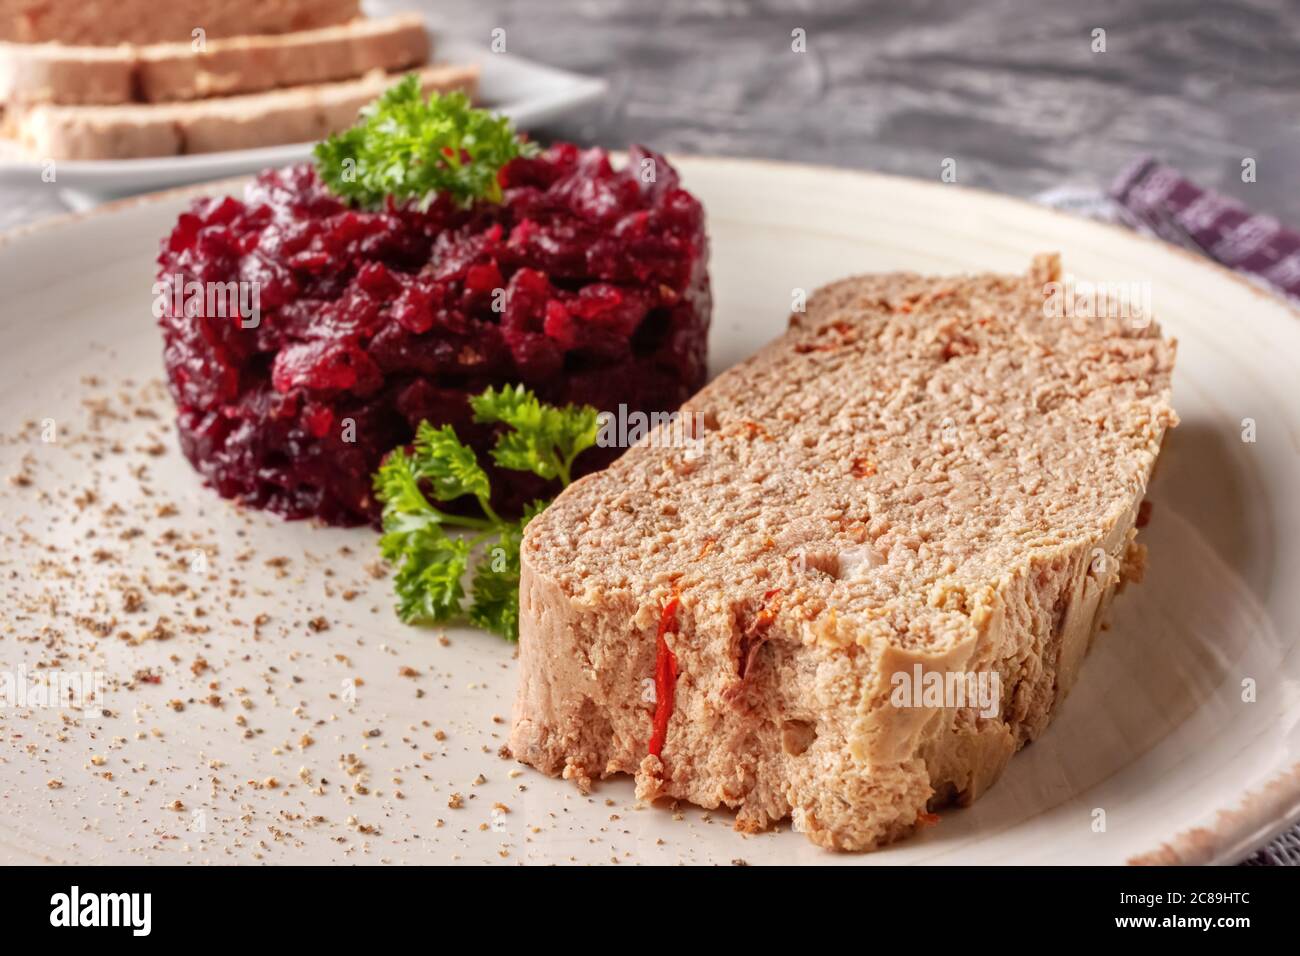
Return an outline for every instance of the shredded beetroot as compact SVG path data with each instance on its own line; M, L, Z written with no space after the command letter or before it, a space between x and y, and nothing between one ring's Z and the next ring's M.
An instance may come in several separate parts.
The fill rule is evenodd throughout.
M181 449L218 493L293 518L313 517L342 525L376 521L381 510L372 493L371 475L388 451L411 441L420 420L449 425L486 461L497 436L492 426L475 423L467 399L491 385L523 384L547 402L589 404L602 411L671 412L704 383L710 302L704 212L663 157L634 147L620 169L602 152L558 143L536 157L516 159L501 169L502 202L461 207L443 196L425 210L411 203L372 210L349 208L305 165L265 172L238 198L200 200L180 217L159 254L159 281L259 290L259 321L248 326L229 315L186 314L168 294L163 303L164 362L177 408ZM489 465L494 507L508 513L558 492L558 483ZM578 474L605 466L621 449L592 448L576 462ZM641 175L647 164L658 172L651 182Z
M663 606L658 628L655 677L656 699L652 736L649 745L649 754L660 757L666 739L669 720L673 711L675 687L678 671L676 657L666 642L665 634L676 633L680 595L674 594Z

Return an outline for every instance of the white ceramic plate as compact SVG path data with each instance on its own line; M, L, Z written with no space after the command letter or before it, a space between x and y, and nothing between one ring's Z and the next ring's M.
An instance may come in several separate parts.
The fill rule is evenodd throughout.
M259 171L263 168L302 161L311 155L311 142L254 149L171 157L90 161L58 161L55 182L75 208L87 208L108 198ZM439 62L480 65L479 101L485 106L512 118L518 128L528 130L588 105L605 93L606 81L550 67L509 54L494 54L482 47L433 34L435 59ZM42 187L43 163L16 152L12 144L0 141L7 149L0 152L0 184Z
M11 237L0 249L0 455L3 475L27 474L30 485L0 483L0 658L5 668L95 669L109 677L106 718L55 708L0 710L0 859L96 862L712 862L870 864L953 862L1121 863L1129 860L1233 861L1277 832L1300 812L1300 664L1295 653L1300 607L1300 511L1295 493L1300 442L1300 319L1291 310L1218 268L1139 237L1023 203L962 188L832 170L728 160L681 159L680 170L709 210L716 302L711 358L717 372L782 331L793 290L865 270L1022 270L1036 250L1062 250L1068 270L1086 279L1150 281L1157 315L1181 343L1174 398L1181 415L1153 487L1148 578L1122 595L1061 715L973 808L948 812L915 839L870 855L830 855L787 828L748 838L732 831L728 813L637 807L628 780L605 781L591 796L498 757L515 687L513 647L474 630L450 630L445 646L431 632L398 625L389 608L388 584L365 573L376 544L371 531L325 529L240 511L202 486L175 447L165 394L150 300L155 247L187 200L178 195L132 202ZM143 614L95 597L119 573L181 587L175 596L149 594ZM107 619L138 636L162 614L175 636L136 644L94 633ZM1254 420L1257 441L1241 441L1245 418ZM1254 702L1243 701L1243 681L1254 681ZM52 421L59 441L40 441ZM124 514L101 517L114 501Z

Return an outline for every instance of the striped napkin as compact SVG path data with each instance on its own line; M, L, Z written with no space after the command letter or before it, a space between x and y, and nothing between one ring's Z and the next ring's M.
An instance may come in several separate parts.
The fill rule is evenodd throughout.
M1107 192L1071 187L1058 187L1035 197L1045 204L1091 218L1125 225L1208 257L1300 306L1300 233L1282 226L1273 216L1253 212L1236 201L1195 184L1175 168L1149 156L1139 157L1123 170Z

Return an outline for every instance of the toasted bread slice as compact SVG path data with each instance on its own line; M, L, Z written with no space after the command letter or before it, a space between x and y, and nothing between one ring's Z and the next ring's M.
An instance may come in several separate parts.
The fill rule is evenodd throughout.
M287 88L248 95L149 105L87 106L40 105L6 115L7 132L32 156L59 160L117 159L224 151L317 140L353 124L360 109L394 83L398 77L377 71L359 79L344 82ZM478 78L476 66L432 66L417 72L424 92L462 90L473 95Z
M360 77L376 69L392 72L428 62L431 44L422 18L414 13L290 33L211 40L196 50L190 42L116 47L76 46L54 43L30 44L0 42L0 99L12 104L117 105L134 101L165 102L250 93L283 87L304 86Z
M1114 591L1140 563L1133 527L1164 433L1177 420L1169 401L1174 348L1151 323L1054 317L1044 301L1060 270L1053 257L1037 260L1029 275L934 278L897 274L846 279L818 291L784 336L712 382L681 409L688 430L662 425L607 469L574 483L528 527L521 554L521 674L509 745L517 759L581 783L620 771L636 775L639 794L736 809L739 829L760 829L786 817L818 845L847 850L868 849L908 834L943 803L972 801L989 787L1018 748L1041 734L1071 685Z

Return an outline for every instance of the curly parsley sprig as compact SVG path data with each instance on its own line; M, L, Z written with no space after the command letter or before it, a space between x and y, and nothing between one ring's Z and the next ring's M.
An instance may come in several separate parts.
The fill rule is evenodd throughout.
M503 195L497 173L512 158L536 154L537 145L518 138L509 119L473 107L464 92L432 93L425 99L415 74L409 74L363 109L358 124L317 144L314 151L318 174L334 193L363 207L379 208L390 195L397 200L417 199L424 209L440 194L449 194L463 205L479 198L498 203Z
M461 442L449 424L438 428L422 421L410 451L398 447L386 459L373 478L377 495L383 505L382 557L397 568L394 580L398 615L406 623L443 623L461 619L515 641L518 635L519 550L525 527L547 504L534 501L517 521L502 518L490 505L490 482L472 450ZM470 400L476 421L509 426L498 438L491 454L499 466L570 484L572 464L579 454L596 443L598 428L597 410L588 406L557 407L541 403L533 393L519 385L490 389ZM446 513L435 504L473 496L481 514L466 516ZM463 580L469 571L472 593L467 607ZM468 533L448 534L448 528L458 528Z

